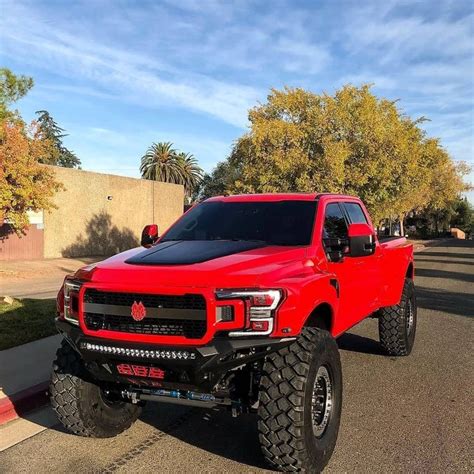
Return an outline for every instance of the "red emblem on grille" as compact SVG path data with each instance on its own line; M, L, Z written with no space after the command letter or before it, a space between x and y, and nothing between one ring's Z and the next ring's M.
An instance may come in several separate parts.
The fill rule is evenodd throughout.
M141 301L137 303L137 301L134 301L133 305L131 307L131 315L135 321L140 321L144 319L146 315L146 309L142 302Z

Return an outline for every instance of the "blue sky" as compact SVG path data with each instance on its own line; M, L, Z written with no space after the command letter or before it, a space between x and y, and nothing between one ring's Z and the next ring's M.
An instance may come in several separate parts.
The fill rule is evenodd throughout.
M33 119L35 110L47 109L69 134L64 142L81 158L84 169L138 177L139 159L153 141L172 141L178 149L193 153L207 172L227 155L233 141L246 130L248 108L265 99L271 87L300 86L319 92L330 92L346 83L373 83L377 94L400 100L399 105L412 117L425 116L432 120L424 125L430 135L439 137L454 159L474 163L474 32L474 4L471 0L395 1L388 0L358 1L340 0L316 1L220 1L215 0L145 1L46 1L0 0L0 64L35 78L35 88L17 105L26 119Z

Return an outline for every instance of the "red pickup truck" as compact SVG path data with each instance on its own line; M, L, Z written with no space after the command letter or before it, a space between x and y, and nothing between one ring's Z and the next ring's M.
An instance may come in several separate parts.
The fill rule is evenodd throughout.
M356 197L331 194L260 194L210 198L189 210L159 238L156 225L145 227L141 246L79 270L66 278L58 296L57 328L65 336L54 363L51 387L51 402L61 422L71 431L81 436L110 437L122 432L136 420L145 401L159 401L208 407L215 406L227 407L234 416L244 411L257 411L259 436L264 456L276 470L319 472L327 463L336 444L342 404L342 373L336 338L366 317L378 317L381 344L389 355L407 356L413 348L416 324L416 303L414 287L413 247L403 238L378 239L363 203Z

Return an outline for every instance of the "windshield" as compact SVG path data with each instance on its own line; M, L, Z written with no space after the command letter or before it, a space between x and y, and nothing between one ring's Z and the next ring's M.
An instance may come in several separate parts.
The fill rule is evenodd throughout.
M160 242L164 242L172 240L229 240L262 241L271 245L300 246L310 244L316 206L316 201L292 201L255 202L227 202L223 201L205 202L193 208L164 235Z

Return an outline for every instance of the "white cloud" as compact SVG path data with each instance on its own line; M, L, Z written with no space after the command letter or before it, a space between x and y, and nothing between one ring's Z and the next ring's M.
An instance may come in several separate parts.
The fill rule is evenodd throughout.
M332 90L345 83L375 83L375 92L393 99L400 99L399 106L413 117L425 115L433 120L425 125L429 133L439 137L455 159L465 159L473 154L474 47L472 2L438 0L434 3L403 0L344 2L344 7L330 0L303 4L280 0L267 4L244 0L229 1L193 0L154 2L120 2L119 8L114 0L87 3L73 2L66 7L56 4L4 0L0 9L9 13L0 17L3 56L53 77L54 83L37 84L32 94L67 96L90 103L104 101L113 105L150 107L161 112L180 108L213 117L212 126L221 121L243 128L247 124L247 109L264 99L270 86L300 85L321 93L322 88ZM226 156L230 143L214 140L220 133L214 130L199 137L176 129L174 134L166 133L165 139L205 160L205 167ZM88 130L84 138L99 147L123 147L127 132L101 130L101 124L94 124L97 130ZM150 130L137 137L145 144L158 138ZM139 147L127 151L131 156L139 156ZM65 125L72 136L76 131Z
M41 19L32 15L22 15L17 11L2 20L3 54L36 66L54 71L69 79L76 81L81 79L89 81L104 88L109 88L127 100L142 105L157 106L172 102L182 107L206 113L238 127L244 127L247 120L247 110L263 95L260 91L250 86L221 81L202 75L178 70L155 59L119 48L112 48L97 44L88 39L71 35L58 29L47 28Z

